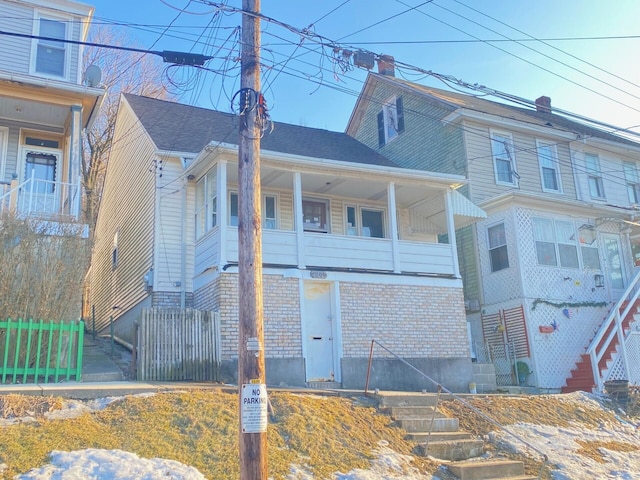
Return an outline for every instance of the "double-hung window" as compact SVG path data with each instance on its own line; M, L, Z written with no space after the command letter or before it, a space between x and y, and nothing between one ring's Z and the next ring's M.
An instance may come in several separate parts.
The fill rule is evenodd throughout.
M498 132L491 132L491 145L495 176L495 180L497 184L513 186L517 186L517 175L515 167L514 151L512 138L510 134Z
M560 171L556 146L552 144L540 141L537 141L537 152L541 174L542 186L543 191L548 192L556 192L560 193L562 190L560 176Z
M629 201L632 204L640 204L640 182L636 165L634 162L623 162L623 167Z
M595 238L594 232L584 225L576 230L574 222L555 220L549 218L533 217L533 233L538 264L541 265L558 266L566 268L580 268L580 262L579 255L582 255L582 263L585 268L600 269L597 245L594 246ZM580 250L577 249L580 244Z
M384 217L384 209L379 209L366 207L346 206L346 230L347 235L371 237L374 238L385 238Z
M215 167L196 183L196 190L195 229L196 239L199 238L208 231L217 226L218 222L216 181L217 177L217 172Z
M277 229L277 197L273 195L262 195L262 229ZM239 220L239 214L238 193L234 192L231 192L229 198L229 226L238 226Z
M382 146L388 143L404 131L404 113L402 96L396 96L398 97L393 97L385 102L377 117L379 142L379 146Z
M59 19L39 17L37 36L47 38L40 38L35 40L35 72L46 75L60 77L66 77L66 46L65 42L67 33L67 22Z
M496 225L492 226L487 229L490 261L492 273L505 269L509 267L508 253L504 222Z
M595 199L605 199L605 196L599 159L598 155L586 153L585 156L585 162L587 173L590 196Z

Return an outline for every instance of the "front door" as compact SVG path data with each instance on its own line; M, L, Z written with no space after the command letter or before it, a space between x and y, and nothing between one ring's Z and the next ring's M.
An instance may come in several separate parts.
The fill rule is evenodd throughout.
M59 152L40 150L24 149L24 156L25 168L24 175L25 187L21 192L21 210L25 213L56 214L58 210L57 206L61 193L59 191L60 185L56 182L59 174L61 156Z
M323 282L304 282L304 313L303 318L305 335L306 365L306 378L307 382L316 381L335 381L334 352L334 325L332 310L331 284Z
M605 257L605 264L607 279L607 285L611 299L618 299L624 292L626 284L624 271L621 245L619 236L612 234L602 234Z

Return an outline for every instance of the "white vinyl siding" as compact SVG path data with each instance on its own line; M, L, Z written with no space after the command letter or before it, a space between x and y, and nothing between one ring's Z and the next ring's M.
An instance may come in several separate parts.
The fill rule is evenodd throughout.
M0 48L0 70L9 71L24 74L28 74L30 70L31 46L31 39L27 38L22 38L4 35L2 38L2 48ZM23 4L12 2L2 2L2 15L0 15L0 30L21 33L30 36L33 32L33 9Z
M537 148L537 154L539 162L542 188L543 192L551 192L562 193L562 187L560 171L560 166L556 146L557 145L537 140L536 142Z

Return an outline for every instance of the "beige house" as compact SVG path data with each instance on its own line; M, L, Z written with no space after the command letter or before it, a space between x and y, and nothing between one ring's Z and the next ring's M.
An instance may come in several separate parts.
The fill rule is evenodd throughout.
M465 183L463 177L402 168L345 134L275 122L274 129L261 139L261 160L265 341L267 383L294 385L329 382L349 388L364 387L371 340L377 340L396 355L406 359L453 390L464 391L473 377L454 230L484 217L484 213L456 191ZM133 324L144 306L192 307L219 311L222 379L233 381L237 371L238 229L237 118L230 114L126 94L122 98L97 227L90 282L98 329L105 331L112 316L117 336L131 340ZM435 388L381 348L375 354L372 383L381 388Z
M638 293L637 263L640 258L640 174L640 144L609 128L555 112L548 97L540 97L531 108L500 103L479 97L434 88L394 78L392 68L387 75L370 74L350 120L347 133L403 167L463 176L469 181L460 191L487 212L487 218L455 232L469 325L473 335L475 356L481 361L494 361L500 385L521 384L557 391L601 389L606 380L623 379L640 384L640 333L633 323ZM524 362L532 373L518 379L513 368L516 361Z

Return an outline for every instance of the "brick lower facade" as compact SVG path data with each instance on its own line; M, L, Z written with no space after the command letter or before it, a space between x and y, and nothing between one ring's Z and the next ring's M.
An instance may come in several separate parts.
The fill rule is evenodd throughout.
M355 273L352 281L339 281L337 290L339 298L333 300L334 316L340 328L338 335L341 341L333 343L342 347L340 354L343 387L362 388L366 374L366 366L373 338L402 358L415 361L438 377L451 379L450 384L455 390L466 389L471 377L471 366L462 288L415 285L395 285L358 282L362 277ZM275 274L264 274L263 281L265 358L267 365L267 381L271 384L305 385L302 328L301 283L307 280ZM222 380L233 381L237 364L238 338L238 273L220 273L214 281L194 293L194 308L220 311L221 358L226 367L221 368L231 377ZM398 375L395 371L397 361L381 349L377 349L374 358L384 362L384 370L393 373L378 375L379 387L392 386ZM426 387L409 372L399 368L403 379L402 388L419 383L421 389Z

